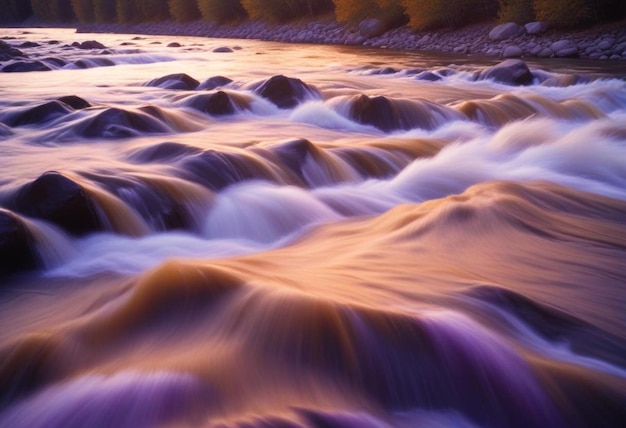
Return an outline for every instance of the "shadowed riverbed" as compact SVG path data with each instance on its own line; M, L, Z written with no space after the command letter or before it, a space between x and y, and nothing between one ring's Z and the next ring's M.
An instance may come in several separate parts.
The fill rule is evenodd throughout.
M581 62L509 63L363 49L193 38L172 38L149 36L75 34L69 30L2 30L8 44L37 43L20 49L29 57L3 62L0 86L0 427L118 426L329 427L619 427L626 418L626 88L624 65ZM96 38L104 46L71 46ZM34 65L49 71L8 72Z

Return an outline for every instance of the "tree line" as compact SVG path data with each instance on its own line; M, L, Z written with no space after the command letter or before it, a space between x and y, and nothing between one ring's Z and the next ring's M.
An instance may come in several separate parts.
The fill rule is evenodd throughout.
M416 30L427 30L441 28L454 28L477 22L499 19L502 23L512 21L521 24L533 21L546 21L558 28L579 27L626 17L626 0L620 0L29 0L0 0L5 4L0 10L0 22L20 22L33 15L45 22L111 22L128 23L157 21L171 19L182 22L202 19L219 23L237 22L247 19L283 22L334 13L338 22L355 24L369 18L379 18L389 27L406 24Z

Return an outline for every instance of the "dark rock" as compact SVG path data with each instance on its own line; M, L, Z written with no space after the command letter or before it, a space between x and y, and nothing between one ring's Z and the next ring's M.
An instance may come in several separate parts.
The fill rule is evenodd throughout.
M38 47L41 45L35 42L27 41L18 46L20 48L33 48Z
M42 219L55 224L71 234L80 236L103 229L103 225L97 213L97 208L87 191L77 182L57 172L47 172L31 183L24 185L16 194L12 203L16 211L26 216Z
M185 103L195 109L214 116L229 115L236 113L237 110L244 110L250 107L249 103L245 98L236 96L235 94L229 94L223 91L219 91L211 94L200 94L192 97Z
M36 251L34 239L27 227L21 219L13 213L4 209L0 209L0 276L37 268L41 265L41 261Z
M429 71L424 71L420 73L415 77L416 80L429 81L433 82L442 80L442 77Z
M233 82L233 80L223 76L213 76L200 84L197 88L199 90L212 90L221 87L225 86Z
M88 119L74 127L76 134L87 138L103 138L112 139L127 138L147 134L155 134L166 133L171 131L162 121L143 111L138 111L126 110L118 108L109 108Z
M4 72L34 72L49 71L52 69L42 62L38 61L20 61L13 63L6 66L1 70Z
M359 33L361 36L367 38L376 37L384 33L387 29L386 25L382 20L375 18L370 18L372 19L367 19L361 22L358 27Z
M524 28L517 24L512 22L499 25L490 31L489 35L489 39L494 41L498 41L507 39L518 36L524 32Z
M72 109L79 110L91 107L91 104L82 98L75 95L68 95L70 96L65 96L58 99L58 101L62 102L71 107Z
M259 176L255 176L254 168L252 168L234 154L209 150L186 159L185 160L180 170L185 178L199 183L213 190L221 190L229 185L256 178L261 179L265 177Z
M578 57L579 53L578 46L572 41L568 39L564 39L553 43L550 47L556 57Z
M178 48L183 46L180 43L176 42L172 42L168 44L167 47L172 48Z
M188 75L184 73L178 73L165 76L153 80L147 83L146 86L155 87L159 87L164 89L177 90L194 90L199 86L200 82Z
M533 76L527 65L521 60L510 59L482 71L479 75L479 80L491 79L497 82L512 85L530 85L533 81Z
M306 99L312 96L319 96L317 91L299 79L289 78L282 75L276 75L261 84L253 91L262 97L267 99L276 105L280 108L290 108L294 107Z
M385 67L387 68L378 69L371 72L372 75L386 75L399 73L397 72L399 71L391 67Z
M43 59L42 60L42 61L47 63L52 64L57 67L62 67L66 65L68 63L62 59L54 57L48 57Z
M100 67L111 67L116 65L112 60L105 58L92 58L90 59L82 59L75 62L74 63L75 66L81 69L86 69Z
M215 49L214 48L213 52L218 53L232 53L233 51L231 48L227 47L219 47Z
M90 40L92 41L87 41L80 43L73 43L72 46L74 46L80 49L86 50L99 49L104 49L107 47L105 46L99 42L94 40Z
M411 129L410 124L404 121L397 111L392 101L382 96L373 97L369 97L365 95L361 95L355 99L351 107L350 115L353 119L362 124L371 125L386 132L401 129Z
M532 22L524 25L525 30L527 34L531 35L535 35L540 34L548 30L549 24L546 22Z
M53 120L71 113L72 109L64 103L59 101L51 101L35 107L26 109L15 113L9 114L5 117L4 121L7 125L15 127L41 124Z
M46 43L49 45L57 45L61 43L57 40L51 40Z
M195 147L173 142L167 142L150 146L136 150L130 155L130 159L135 162L141 163L162 162L170 162L186 156L200 153L202 151Z
M522 56L523 52L521 48L519 46L511 45L512 46L507 46L503 51L502 57L506 58L518 58Z
M18 57L24 56L23 52L13 47L5 42L0 40L0 61L7 61L12 59Z

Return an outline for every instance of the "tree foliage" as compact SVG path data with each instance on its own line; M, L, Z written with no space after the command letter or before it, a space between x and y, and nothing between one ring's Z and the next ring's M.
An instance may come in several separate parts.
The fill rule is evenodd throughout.
M333 11L333 4L332 0L242 0L241 2L248 14L253 19L266 20L278 22L283 22L299 18L309 17Z
M30 1L18 0L3 0L4 4L0 9L0 23L11 23L20 22L24 20L34 13L33 12Z
M201 15L199 8L198 1L194 0L170 0L168 1L170 15L177 21L181 22L185 22L200 19Z
M111 22L115 21L117 16L116 7L116 0L93 0L93 4L94 14L95 20L99 22Z
M243 19L248 15L240 0L198 0L198 6L204 19L208 21L212 21L220 23L235 21L241 19Z
M354 24L368 18L379 18L389 23L394 23L401 20L404 15L404 8L402 4L402 0L333 0L335 7L335 13L338 21Z
M31 0L31 5L34 15L43 21L52 22L68 22L74 20L75 16L72 7L71 0Z
M587 24L618 19L626 17L626 2L623 0L534 0L533 5L537 20L550 22L554 27L565 28L572 28Z
M499 6L498 17L500 22L514 22L522 25L535 20L532 0L499 0Z
M95 21L94 5L92 0L71 0L73 10L79 22L83 23L87 23Z
M533 5L536 17L540 21L545 21L550 22L554 27L568 28L577 26L588 23L592 20L593 16L588 0L535 0Z
M409 25L414 29L419 30L424 30L444 27L455 28L475 22L495 17L497 10L497 3L493 0L403 0L403 4L410 19Z
M135 1L140 12L142 21L158 21L168 19L170 18L168 3L168 0L128 0L131 1Z

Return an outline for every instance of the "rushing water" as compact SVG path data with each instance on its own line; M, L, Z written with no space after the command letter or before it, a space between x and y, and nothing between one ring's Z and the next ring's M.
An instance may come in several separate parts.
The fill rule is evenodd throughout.
M0 73L0 427L116 426L327 427L620 427L626 419L626 91L625 66L568 62L529 63L533 80L523 87L492 80L493 61L347 48L192 38L75 34L69 30L1 30L11 44L33 41L40 45L23 51L53 69L46 72ZM94 38L107 49L83 50L67 45ZM213 52L224 45L233 52Z

